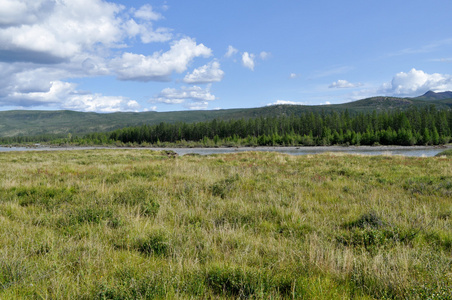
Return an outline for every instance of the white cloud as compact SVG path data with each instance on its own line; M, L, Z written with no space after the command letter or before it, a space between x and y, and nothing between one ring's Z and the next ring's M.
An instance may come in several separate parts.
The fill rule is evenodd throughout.
M187 83L195 83L193 84L205 83L218 82L222 80L224 73L220 68L220 64L216 61L213 61L208 64L201 67L195 69L191 74L187 74L184 78L183 81Z
M144 108L143 111L145 112L152 111L156 111L157 110L157 106L152 106L148 108Z
M447 74L438 74L440 73L428 74L421 70L417 70L413 68L408 73L402 72L398 73L393 77L392 81L382 85L378 92L389 95L402 96L418 96L430 90L437 92L452 90L452 76Z
M0 26L7 26L23 24L29 24L35 22L42 13L46 8L44 3L48 1L41 1L37 0L33 1L2 0L0 5L2 8L0 11Z
M67 101L63 105L63 109L76 110L99 112L106 112L129 111L138 111L141 106L135 100L131 100L125 97L111 96L105 96L95 93L97 94L91 94L71 95Z
M268 103L267 106L276 105L306 105L306 103L304 102L298 102L283 100L278 100L272 103Z
M141 26L142 30L140 32L141 36L141 40L143 43L160 42L165 42L171 40L172 36L171 30L167 28L158 28L155 30L149 30L149 27L145 26Z
M171 88L166 88L161 91L158 95L149 101L153 103L178 104L185 103L188 100L199 103L196 105L205 105L209 101L217 100L216 98L210 91L210 85L204 89L198 86L191 87L182 87L181 89ZM186 106L192 104L185 104Z
M158 28L155 30L152 29L152 24L147 22L143 23L137 23L134 19L130 19L124 24L124 28L127 33L128 37L140 36L141 41L146 44L153 42L164 42L168 41L172 38L172 34L170 29L166 28Z
M15 106L15 101L23 103L27 106L30 100L25 96L31 93L48 92L51 87L53 82L64 76L64 72L50 68L41 67L34 69L30 69L25 67L20 64L14 64L0 63L0 106L7 105ZM21 95L25 95L24 99L17 98L13 95ZM31 102L39 102L38 100L34 100ZM23 104L16 104L19 106Z
M4 104L20 107L27 107L43 105L55 104L62 109L66 109L84 111L108 112L123 111L136 111L141 107L136 101L125 97L111 96L105 96L101 94L94 94L87 92L81 92L76 90L76 85L72 83L57 81L52 81L47 89L28 91L18 91L14 92L7 97L9 102Z
M271 53L269 52L262 51L259 56L261 56L259 57L263 60L269 59L271 57Z
M134 12L134 16L137 18L142 19L149 21L156 21L162 18L162 15L153 11L152 6L148 4L146 4L141 7L141 8Z
M25 107L37 104L53 103L57 103L61 101L59 97L65 97L75 89L75 85L67 82L55 81L50 83L47 89L35 90L37 89L15 91L9 95L9 99L18 104Z
M186 70L188 65L194 58L199 56L208 57L212 55L212 50L201 44L197 45L193 39L185 38L172 43L170 50L164 53L156 52L152 56L147 56L139 54L125 53L120 58L112 59L110 66L117 75L118 79L123 80L150 81L152 80L163 81L169 80L169 76L174 72L181 73Z
M452 75L435 73L433 74L428 74L421 70L412 69L408 72L401 72L394 75L391 81L381 84L378 86L369 86L368 88L355 90L346 95L348 101L353 101L361 99L380 95L400 97L414 97L419 96L430 90L435 92L452 91Z
M232 46L230 44L228 47L227 53L226 51L225 57L229 57L228 58L236 54L237 52L238 54L238 50Z
M0 27L0 50L5 54L17 54L10 60L33 61L33 57L39 55L61 60L68 59L84 51L90 51L100 44L111 48L123 39L123 31L121 27L123 20L117 16L122 11L123 7L118 5L98 0L89 1L85 0L58 1L44 0L39 1L25 0L17 0L17 5L25 5L25 10L14 17L15 24L2 19L4 26Z
M175 40L171 29L157 26L156 22L164 18L160 13L165 10L165 5L156 7L146 4L137 9L129 9L110 0L0 0L0 106L15 107L45 107L106 112L120 110L138 110L140 105L134 100L120 96L108 96L93 92L81 92L70 80L76 78L103 76L116 76L119 80L158 81L169 80L172 74L185 72L195 58L212 56L212 50L188 37ZM211 82L221 80L223 72L215 62L194 70L187 78L189 82ZM133 50L124 51L136 44L147 44L153 42L168 43L163 46L147 53L137 53Z
M329 88L354 88L359 87L363 85L362 83L351 83L346 80L336 80L338 81L334 82L330 85L329 84Z
M294 79L298 77L299 75L295 73L291 73L289 76L289 78Z
M152 6L146 5L135 12L136 21L124 13L124 6L100 0L63 0L59 1L49 0L2 0L0 15L0 58L4 61L12 62L17 61L40 63L57 63L70 60L79 55L92 54L112 48L124 47L127 38L140 37L143 44L155 41L167 41L173 36L168 28L154 28L151 22L159 19L160 15L152 11Z
M208 103L207 101L203 101L201 102L193 102L184 104L184 107L191 110L203 110L208 108Z
M324 102L319 104L322 105L331 105L331 102L327 101Z
M242 63L245 67L250 69L250 70L254 71L255 61L254 63L255 55L253 54L251 54L247 52L244 52L242 55Z
M73 65L77 67L71 69L70 71L73 76L93 76L110 75L111 72L104 58L94 56L86 58L81 56L80 61L74 59ZM65 70L69 71L69 67Z

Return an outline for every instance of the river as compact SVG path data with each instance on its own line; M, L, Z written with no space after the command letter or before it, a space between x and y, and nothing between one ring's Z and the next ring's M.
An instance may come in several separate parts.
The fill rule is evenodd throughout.
M247 151L261 151L285 153L292 155L301 155L316 154L328 152L339 152L351 154L372 155L397 155L417 157L431 157L447 149L452 148L452 146L444 147L420 146L352 146L348 147L336 146L293 147L252 147L230 148L145 148L141 147L137 148L119 148L97 147L49 147L40 146L36 147L0 147L0 152L21 151L46 151L69 150L83 150L106 149L135 149L166 150L171 150L180 155L195 153L202 155L229 153L233 153Z

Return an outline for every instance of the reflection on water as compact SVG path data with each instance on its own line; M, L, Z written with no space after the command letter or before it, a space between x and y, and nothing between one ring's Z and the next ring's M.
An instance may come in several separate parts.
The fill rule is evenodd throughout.
M192 153L203 155L230 153L249 151L263 151L284 153L294 155L301 155L316 154L328 152L337 152L353 154L370 155L397 155L419 157L431 157L445 150L441 148L427 147L338 147L335 146L331 147L279 147L235 148L161 148L150 148L153 150L171 150L181 155ZM19 151L44 151L67 150L82 150L103 149L106 147L87 147L65 148L55 148L39 147L35 148L17 147L0 147L0 152ZM148 148L136 148L139 149L150 149ZM120 148L123 149L130 149L128 148Z

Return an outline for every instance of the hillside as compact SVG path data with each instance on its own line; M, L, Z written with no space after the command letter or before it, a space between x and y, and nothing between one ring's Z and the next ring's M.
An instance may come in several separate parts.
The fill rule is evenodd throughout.
M351 113L399 109L404 110L413 107L421 108L434 104L439 109L449 109L452 105L452 98L445 99L447 93L435 93L431 92L417 98L374 97L343 104L310 106L300 105L278 105L255 108L199 111L151 112L143 112L139 113L123 112L105 114L70 111L6 111L0 112L0 137L25 136L51 134L67 135L68 133L79 134L94 132L104 132L128 126L147 124L157 124L161 122L173 123L178 122L185 122L189 123L217 119L227 120L232 119L279 116L284 115L297 115L304 112L331 112L335 111L340 112L347 110Z
M413 99L424 100L435 100L452 99L452 91L440 92L427 91L424 95L416 97Z

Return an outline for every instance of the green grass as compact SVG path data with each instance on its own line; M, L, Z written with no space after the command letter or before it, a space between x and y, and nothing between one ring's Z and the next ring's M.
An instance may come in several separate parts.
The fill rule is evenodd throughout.
M165 152L144 150L79 150L47 152L7 152L0 155L0 299L240 299L452 299L452 160L446 157L424 158L330 154L299 156L251 152L221 155L170 157Z

